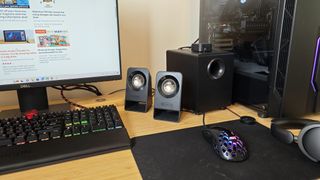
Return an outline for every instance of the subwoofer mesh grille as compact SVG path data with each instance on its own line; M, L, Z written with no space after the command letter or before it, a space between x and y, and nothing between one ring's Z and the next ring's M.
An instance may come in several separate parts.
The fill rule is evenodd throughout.
M287 67L289 55L290 42L292 30L295 5L296 0L286 0L285 5L283 21L282 27L281 38L278 63L278 68L276 82L276 89L281 96L283 96L284 89L285 83L285 79L287 72Z

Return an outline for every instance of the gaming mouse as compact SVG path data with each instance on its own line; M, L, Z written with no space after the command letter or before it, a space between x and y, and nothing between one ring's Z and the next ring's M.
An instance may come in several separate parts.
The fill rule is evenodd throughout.
M243 141L233 132L227 129L219 127L210 126L210 127L205 128L202 132L202 134L204 138L207 142L213 146L215 152L223 159L229 161L238 162L245 161L248 157L248 151Z

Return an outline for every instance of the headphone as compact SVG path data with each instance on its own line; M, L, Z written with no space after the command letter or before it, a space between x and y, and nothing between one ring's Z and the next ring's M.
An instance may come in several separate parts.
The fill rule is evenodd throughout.
M311 160L315 162L319 162L320 160L320 122L308 119L273 119L271 125L271 134L276 138L282 142L288 144L292 144L290 143L296 142L298 145L303 154L309 158ZM295 136L287 129L301 129L299 136Z

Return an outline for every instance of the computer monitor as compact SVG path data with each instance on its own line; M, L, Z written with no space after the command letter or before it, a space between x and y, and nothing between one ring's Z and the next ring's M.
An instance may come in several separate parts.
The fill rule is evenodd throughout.
M117 0L92 0L88 1L70 0L15 0L0 2L0 91L13 90L17 90L20 106L20 110L25 111L32 109L36 109L40 110L48 108L48 104L46 87L115 80L121 79L121 60L119 38L118 7Z

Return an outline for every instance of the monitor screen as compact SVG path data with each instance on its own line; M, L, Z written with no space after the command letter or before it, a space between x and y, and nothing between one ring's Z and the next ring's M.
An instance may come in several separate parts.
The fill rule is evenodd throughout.
M118 23L117 0L92 0L88 1L70 0L2 0L0 6L0 90L18 89L25 87L43 87L48 86L114 80L121 78L121 70Z

